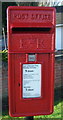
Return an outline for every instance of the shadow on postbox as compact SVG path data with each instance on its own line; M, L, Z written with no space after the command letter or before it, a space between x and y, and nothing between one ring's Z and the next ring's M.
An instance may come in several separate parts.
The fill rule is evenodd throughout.
M10 6L7 10L7 21L8 41L8 79L9 99L9 112L10 116L16 117L23 116L28 116L43 115L47 115L52 113L53 112L54 102L54 61L55 41L55 8L51 7L24 7L26 6L20 7L22 6L18 7L14 6L15 7Z

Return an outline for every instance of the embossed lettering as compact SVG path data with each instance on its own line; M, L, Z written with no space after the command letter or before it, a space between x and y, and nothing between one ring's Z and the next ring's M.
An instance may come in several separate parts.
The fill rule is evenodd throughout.
M34 14L22 13L15 13L17 14L13 14L13 18L15 19L24 20L30 19L28 20L37 20L41 21L46 20L51 20L51 14L43 14L45 13L41 14L37 14L33 13Z
M18 19L22 19L23 20L24 19L28 19L28 14L14 14L14 18Z
M51 16L50 18L50 14L32 14L31 17L32 20L50 20Z

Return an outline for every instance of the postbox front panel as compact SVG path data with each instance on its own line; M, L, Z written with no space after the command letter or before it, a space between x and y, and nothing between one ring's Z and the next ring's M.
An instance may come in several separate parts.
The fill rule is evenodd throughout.
M54 85L53 77L55 77L51 74L54 73L53 68L53 63L54 65L53 59L54 61L54 55L52 54L53 55L47 54L36 54L36 62L31 62L27 61L28 59L29 54L18 54L13 55L10 55L10 63L9 63L12 70L11 72L10 79L11 79L10 83L11 81L10 85L11 83L10 90L11 90L10 93L11 98L9 99L11 99L10 104L10 115L13 116L23 116L36 115L40 115L51 114L53 111L53 83ZM33 72L33 70L35 70L36 68L36 72ZM25 78L25 84L23 84L24 80ZM23 74L23 72L25 68L25 72ZM39 77L38 79L37 75L38 73ZM24 68L23 67L23 66L28 66ZM27 72L29 71L30 73L28 74ZM34 73L35 75L35 80L34 77ZM38 69L39 71L37 74ZM33 69L32 67L33 65Z
M8 32L9 30L8 37L8 74L9 98L9 111L10 115L14 117L25 116L43 115L47 115L52 113L53 112L53 108L54 88L54 60L55 40L55 12L54 8L34 7L10 7L8 10Z

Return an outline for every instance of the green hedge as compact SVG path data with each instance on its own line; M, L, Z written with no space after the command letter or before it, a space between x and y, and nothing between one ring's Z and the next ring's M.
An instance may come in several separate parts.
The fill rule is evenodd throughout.
M3 62L7 62L8 60L8 51L6 50L2 50L4 51L0 51L0 52L2 55L2 60Z

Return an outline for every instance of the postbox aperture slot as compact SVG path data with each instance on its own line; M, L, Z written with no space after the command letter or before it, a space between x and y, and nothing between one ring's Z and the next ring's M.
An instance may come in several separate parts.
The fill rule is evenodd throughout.
M30 27L26 28L18 27L13 27L12 29L12 33L16 33L29 32L47 32L51 30L51 28L49 27L44 28L43 26L42 28L36 27L32 27L28 28Z

